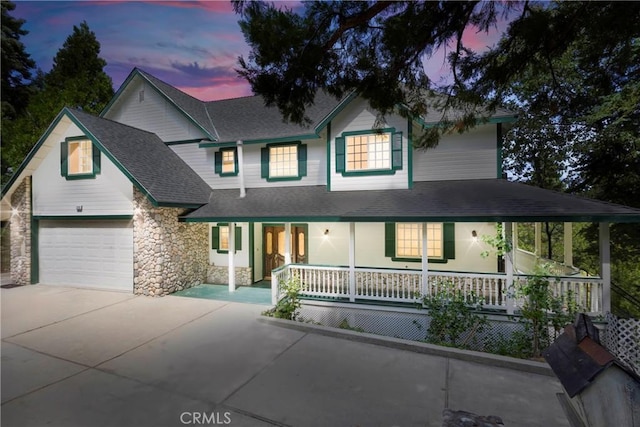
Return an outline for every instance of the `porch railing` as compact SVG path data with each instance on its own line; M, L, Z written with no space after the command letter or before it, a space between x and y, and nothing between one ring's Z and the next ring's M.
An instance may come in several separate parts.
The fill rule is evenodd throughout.
M518 274L513 277L513 289L508 290L507 275L498 273L494 274L438 271L429 270L426 287L422 282L422 272L418 270L401 270L366 268L355 268L352 284L350 268L341 266L321 266L302 264L290 264L272 271L272 302L275 304L281 296L281 284L291 277L298 278L302 287L301 295L305 297L321 298L350 301L378 301L408 303L419 303L422 295L434 295L444 283L450 283L466 296L474 295L482 299L484 307L494 309L507 309L509 299L515 309L521 308L524 301L513 291L524 284L530 276ZM554 295L573 298L580 310L596 313L602 313L602 280L598 278L576 277L550 277L549 282Z

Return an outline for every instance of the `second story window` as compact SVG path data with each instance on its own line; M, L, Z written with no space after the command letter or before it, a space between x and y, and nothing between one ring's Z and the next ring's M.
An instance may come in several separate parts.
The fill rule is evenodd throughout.
M298 177L298 145L285 145L283 146L275 146L269 147L269 178L290 177Z
M69 175L82 174L91 174L93 171L92 144L90 140L81 140L77 141L70 141L68 144L69 153L68 164L68 171Z
M390 169L391 151L390 142L392 137L388 132L381 134L357 135L346 137L346 171L354 171L384 169Z
M369 130L365 131L345 132L335 138L335 161L336 171L344 176L394 174L396 170L401 170L403 166L403 143L402 132L395 132L395 128L387 128L377 132Z
M84 137L70 137L61 143L61 173L67 180L78 179L95 178L100 172L100 151L93 145L92 141Z
M238 173L238 169L237 150L234 146L234 148L223 148L215 153L215 171L218 175L223 176L236 176Z
M298 180L307 175L307 146L296 142L297 143L281 143L268 145L262 149L261 153L262 173L262 177L270 181Z

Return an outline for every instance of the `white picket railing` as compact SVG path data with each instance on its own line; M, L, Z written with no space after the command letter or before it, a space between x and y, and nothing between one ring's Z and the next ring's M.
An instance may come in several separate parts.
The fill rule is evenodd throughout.
M522 306L523 300L513 291L525 283L530 276L514 274L514 288L508 293L507 275L503 274L494 274L438 271L430 270L428 274L428 285L423 287L422 272L418 270L400 270L365 268L355 268L353 285L350 278L350 271L348 267L321 266L302 264L291 264L272 271L272 302L275 304L281 296L280 284L292 277L298 277L302 288L300 294L304 297L309 297L356 301L377 301L418 303L422 295L434 295L444 283L450 283L467 297L473 295L482 299L485 308L507 309L507 298L512 298L515 309ZM548 279L555 296L570 296L577 304L580 310L595 313L602 313L602 280L598 278L576 277L553 277Z

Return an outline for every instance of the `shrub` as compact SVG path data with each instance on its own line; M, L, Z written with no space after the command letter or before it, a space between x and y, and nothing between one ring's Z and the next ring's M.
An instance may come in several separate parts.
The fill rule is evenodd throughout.
M299 295L301 290L301 286L300 279L296 276L291 276L286 281L282 280L280 283L280 287L284 292L284 294L273 308L262 313L265 316L292 320L296 320L299 314L299 310L301 306Z
M482 301L472 293L465 295L449 281L437 285L438 290L435 294L422 297L424 307L429 310L430 322L427 330L426 341L431 343L464 348L468 348L469 341L487 326L487 317L479 315L476 311L482 309Z

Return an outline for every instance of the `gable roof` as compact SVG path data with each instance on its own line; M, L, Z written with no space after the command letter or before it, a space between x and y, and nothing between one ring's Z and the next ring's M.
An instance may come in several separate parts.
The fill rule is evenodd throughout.
M414 182L412 189L370 190L329 192L325 186L273 187L247 189L245 198L239 198L238 190L215 190L215 203L210 203L183 217L187 221L294 221L379 222L448 222L556 221L579 222L640 222L640 209L633 208L539 188L520 183L497 179L463 180Z
M267 107L264 98L258 95L205 102L191 96L169 84L136 67L119 89L112 101L103 111L101 116L105 115L111 106L135 76L140 76L159 92L167 101L171 103L193 123L210 137L211 142L203 141L199 146L204 147L233 143L239 140L248 143L286 141L317 138L324 127L356 97L356 93L350 93L338 99L322 91L318 91L313 104L306 108L305 114L311 121L306 125L283 121L282 115L275 106ZM420 126L431 127L436 125L443 119L437 106L444 102L445 96L429 93L425 91L425 95L433 100L432 106L424 117L415 120ZM474 108L475 113L481 118L478 123L487 120L491 122L509 122L514 120L516 116L513 112L499 108L492 113L480 108ZM451 121L463 116L465 112L462 108L452 108L447 115Z
M284 122L281 113L275 106L267 107L264 98L260 96L254 96L207 102L207 108L210 116L216 125L220 138L217 142L234 142L241 139L244 143L261 142L268 140L285 140L295 138L317 138L323 120L331 114L339 103L336 98L323 92L318 92L312 105L308 107L305 113L311 121L309 125L303 125L290 122Z
M207 203L212 190L201 177L195 172L155 134L106 119L94 116L81 111L64 108L58 115L44 135L39 140L18 170L2 190L3 197L11 188L56 126L65 118L70 119L98 148L106 156L128 177L135 186L147 196L155 206L174 206L197 207Z
M165 99L171 103L189 119L194 124L201 129L214 141L218 139L218 134L206 108L205 103L168 84L148 73L138 68L134 68L111 101L99 115L103 118L110 108L131 81L137 76L142 78L160 93Z

